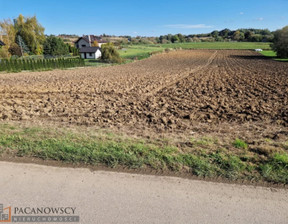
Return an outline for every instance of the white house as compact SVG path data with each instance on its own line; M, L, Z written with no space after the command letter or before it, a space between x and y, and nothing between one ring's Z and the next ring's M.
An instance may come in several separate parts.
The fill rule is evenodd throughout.
M99 47L81 47L79 50L79 52L81 56L81 58L86 59L97 59L101 57L101 51Z
M104 44L108 42L106 41L105 41L98 37L93 35L87 35L79 38L78 39L78 40L73 43L75 43L75 47L79 49L83 48L84 47L91 47L94 41L97 41L100 48L102 47L100 46Z

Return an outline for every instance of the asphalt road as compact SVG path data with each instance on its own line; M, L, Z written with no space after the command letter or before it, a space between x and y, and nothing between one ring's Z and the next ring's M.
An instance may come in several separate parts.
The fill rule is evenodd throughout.
M86 224L105 223L175 223L179 224L186 223L251 223L283 223L288 224L288 190L209 182L184 179L173 177L166 177L99 171L91 171L87 169L71 168L65 168L5 162L0 162L0 204L12 207L12 216L15 208L58 207L76 207L75 214L80 216L80 223Z

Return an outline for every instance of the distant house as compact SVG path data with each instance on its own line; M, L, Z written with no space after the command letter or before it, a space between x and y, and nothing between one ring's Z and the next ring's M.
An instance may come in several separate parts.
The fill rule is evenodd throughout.
M100 46L104 44L108 42L106 41L105 41L98 37L93 35L85 35L87 36L83 36L79 38L78 39L78 40L73 43L75 43L75 47L79 49L83 48L84 47L91 47L94 41L97 41L100 48L102 47Z
M264 50L260 49L255 49L256 52L262 52Z
M97 59L101 57L101 51L99 47L91 47L87 46L89 47L81 47L79 50L79 52L81 56L81 58L86 59Z
M0 40L0 47L4 46L6 44Z

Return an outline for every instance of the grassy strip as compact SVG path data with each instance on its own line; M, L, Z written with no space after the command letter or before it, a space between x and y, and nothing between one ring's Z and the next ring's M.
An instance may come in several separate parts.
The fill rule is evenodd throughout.
M177 147L169 142L161 141L149 142L146 140L118 136L110 133L96 132L88 134L77 133L67 130L35 128L22 128L6 124L1 124L0 129L0 152L11 153L18 156L35 157L73 163L96 165L100 164L112 167L117 167L118 165L132 169L139 168L150 168L156 170L186 172L203 177L223 177L232 180L240 179L241 180L266 181L276 183L288 184L288 157L287 150L288 144L284 142L282 151L266 153L256 151L252 152L248 149L248 144L242 140L236 139L224 148L217 143L217 140L208 138L190 139L189 146ZM241 150L231 150L236 147L241 148ZM211 151L211 147L215 149Z
M273 58L273 60L287 62L288 60L288 58L283 58L285 59L281 58L277 58L276 52L271 50L270 51L266 50L268 51L264 51L260 52L261 54L267 57Z

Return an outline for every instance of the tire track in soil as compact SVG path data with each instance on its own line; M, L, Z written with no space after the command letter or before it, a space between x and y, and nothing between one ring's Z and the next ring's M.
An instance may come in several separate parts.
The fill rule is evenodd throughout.
M198 71L207 67L212 63L215 58L217 54L217 51L215 51L209 58L206 64L202 66L201 65L196 67L196 68L190 70L190 71L183 73L180 77L175 80L170 81L170 82L165 85L161 86L158 88L154 90L153 90L147 94L146 93L146 97L149 97L156 94L158 92L166 88L170 88L171 87L182 80L187 78L192 75Z

